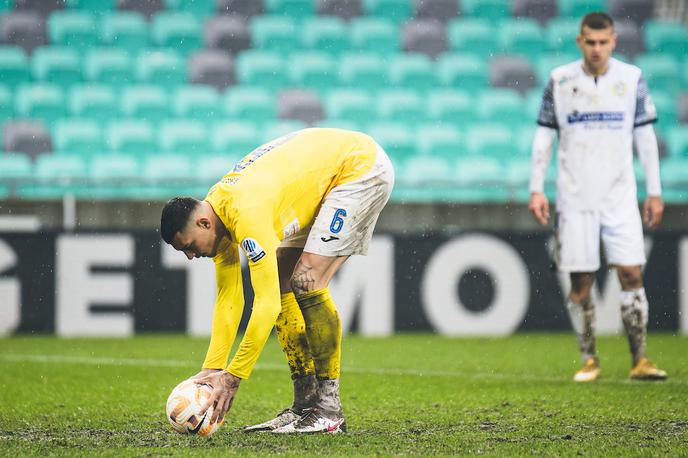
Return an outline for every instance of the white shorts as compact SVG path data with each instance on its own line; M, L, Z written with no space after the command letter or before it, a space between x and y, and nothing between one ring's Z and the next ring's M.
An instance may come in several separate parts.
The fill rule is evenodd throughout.
M619 265L630 266L646 264L641 218L637 205L634 199L626 205L620 205L612 209L588 211L563 211L557 213L555 259L558 269L565 272L593 272L598 270L600 266L600 238L602 241L606 259L608 265Z
M382 148L378 145L376 155L376 160L369 172L357 180L334 187L327 195L312 225L304 228L293 236L286 238L281 242L280 247L292 247L303 248L305 252L328 256L366 255L373 231L379 215L389 198L394 184L394 171L390 160Z

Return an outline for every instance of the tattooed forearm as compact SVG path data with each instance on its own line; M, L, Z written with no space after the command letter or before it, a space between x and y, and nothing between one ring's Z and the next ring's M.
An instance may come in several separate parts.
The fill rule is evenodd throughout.
M316 279L314 275L313 268L304 264L300 261L296 267L291 279L292 290L297 296L313 290L316 282Z

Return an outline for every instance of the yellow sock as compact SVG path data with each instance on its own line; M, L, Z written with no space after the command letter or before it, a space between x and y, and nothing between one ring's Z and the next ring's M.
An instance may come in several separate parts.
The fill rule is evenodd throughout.
M276 321L276 331L280 345L287 359L288 364L290 368L292 379L294 379L315 373L314 361L309 348L304 318L295 297L293 293L289 292L281 295L281 311Z
M341 340L342 333L341 322L338 312L328 289L326 288L299 295L296 299L301 309L306 325L306 331L311 352L314 358L316 377L321 380L328 379L338 379L340 374Z

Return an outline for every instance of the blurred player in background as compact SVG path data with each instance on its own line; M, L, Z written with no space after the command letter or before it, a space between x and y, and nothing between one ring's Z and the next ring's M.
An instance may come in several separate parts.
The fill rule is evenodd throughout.
M335 129L306 129L287 135L263 145L246 156L210 190L203 202L189 197L174 198L166 204L161 216L161 237L191 260L197 257L212 257L216 266L217 293L210 344L202 371L194 378L197 382L208 383L215 388L208 405L214 405L213 421L223 417L231 406L240 382L249 376L272 329L276 325L278 340L287 358L294 385L294 404L271 420L245 430L285 433L338 432L347 430L339 396L341 321L328 288L331 278L350 255L366 253L379 214L386 203L393 187L394 175L390 160L372 138L361 133ZM239 246L246 255L255 296L251 316L244 336L230 364L226 365L228 356L234 342L244 306Z
M646 358L646 330L648 318L648 303L643 285L641 267L645 262L643 231L637 200L637 192L633 166L633 141L645 171L647 195L643 211L645 223L652 229L660 223L664 206L661 195L657 141L652 125L656 120L656 111L640 69L610 57L617 42L612 18L604 13L590 13L582 19L577 41L584 59L553 69L544 93L532 150L531 198L529 208L537 221L545 226L549 217L549 204L543 190L554 138L558 135L556 246L555 257L559 270L570 273L571 285L567 306L582 356L583 366L574 376L575 382L595 381L601 374L595 348L595 308L590 295L595 273L600 266L599 244L602 239L608 265L615 266L622 287L621 312L632 355L631 379L663 380L668 376Z

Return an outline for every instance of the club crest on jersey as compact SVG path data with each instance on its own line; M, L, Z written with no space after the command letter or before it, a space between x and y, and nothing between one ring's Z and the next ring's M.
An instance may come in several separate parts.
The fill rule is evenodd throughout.
M246 238L242 240L241 245L248 259L253 262L256 262L263 258L266 254L265 250L261 247L255 239L250 238Z
M627 88L626 84L622 81L615 83L612 88L614 95L621 97L625 96L627 92Z

